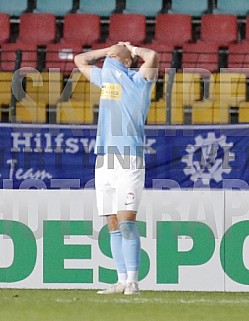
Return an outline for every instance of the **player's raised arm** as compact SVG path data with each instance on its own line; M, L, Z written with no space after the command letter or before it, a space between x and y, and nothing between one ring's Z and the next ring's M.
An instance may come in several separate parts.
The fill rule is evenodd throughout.
M155 80L157 77L159 64L158 59L158 55L156 51L146 48L133 46L128 42L122 42L118 43L124 45L128 48L131 53L132 57L138 56L142 58L144 62L140 68L140 73L142 77L148 80Z
M89 81L90 79L90 72L91 68L95 65L98 60L106 56L108 52L109 48L110 47L107 48L94 50L83 53L75 56L74 61L76 65L79 69L86 77Z

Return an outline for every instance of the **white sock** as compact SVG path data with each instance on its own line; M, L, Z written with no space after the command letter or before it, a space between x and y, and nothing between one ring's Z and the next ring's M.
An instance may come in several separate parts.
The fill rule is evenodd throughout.
M138 271L127 271L127 278L126 283L137 283L138 281Z
M127 277L127 273L118 273L118 283L120 283L124 285L126 284Z

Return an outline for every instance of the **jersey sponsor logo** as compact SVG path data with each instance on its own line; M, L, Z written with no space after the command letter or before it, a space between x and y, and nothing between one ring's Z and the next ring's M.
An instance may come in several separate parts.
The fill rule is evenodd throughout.
M120 84L110 83L103 83L101 90L101 99L118 100L122 99L121 98L122 91L122 87Z

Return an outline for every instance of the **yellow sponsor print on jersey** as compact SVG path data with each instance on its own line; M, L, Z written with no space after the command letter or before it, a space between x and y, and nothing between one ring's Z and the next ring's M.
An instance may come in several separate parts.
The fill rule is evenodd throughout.
M121 98L122 91L122 87L120 84L110 83L103 83L101 90L101 99L118 100L122 99Z

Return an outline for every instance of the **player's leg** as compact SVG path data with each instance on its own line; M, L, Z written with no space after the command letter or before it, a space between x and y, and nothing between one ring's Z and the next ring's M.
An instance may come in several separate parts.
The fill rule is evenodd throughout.
M118 211L117 212L117 216L122 237L122 249L127 271L127 286L124 294L134 294L139 292L138 287L138 274L139 268L141 247L140 242L140 238L136 222L136 216L141 199L144 185L144 176L145 172L144 168L137 168L136 165L137 158L131 156L130 163L130 168L120 169L117 187L117 195L118 199L117 204Z
M114 261L118 276L118 283L120 283L124 285L126 284L127 276L127 272L125 263L122 250L122 236L121 232L119 228L117 217L116 215L110 215L108 216L107 217L107 222L110 235L110 242L111 250Z
M127 278L126 285L125 294L132 294L139 293L138 282L138 275L140 259L140 250L141 252L140 237L136 223L136 211L118 211L118 215L117 215L119 223L119 228L121 232L122 236L122 251L127 271Z
M101 216L106 216L107 220L108 227L110 234L110 241L112 256L113 256L118 275L118 283L104 290L98 291L99 294L104 294L123 293L124 291L126 279L127 277L125 264L121 250L122 246L122 236L119 230L116 214L111 214L116 212L116 193L115 189L111 187L111 182L113 174L113 170L108 168L107 158L102 156L98 156L97 159L102 166L96 166L95 171L95 183L96 195L98 214Z
M111 204L114 197L111 196L112 193L116 193L112 190L106 190L102 192L98 191L98 198L97 196L98 201L97 203L100 208L99 212L104 216L106 216L108 228L110 235L110 243L112 255L115 265L117 272L118 278L118 282L110 287L104 290L98 291L98 294L108 294L123 293L125 289L127 274L126 267L123 255L122 248L122 235L119 229L117 218L117 214L107 214L107 211L113 212L115 210L110 208ZM103 205L107 202L102 202L101 200L105 201L109 200L106 206Z

